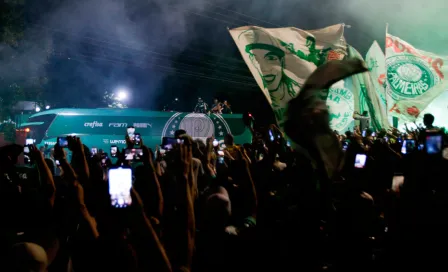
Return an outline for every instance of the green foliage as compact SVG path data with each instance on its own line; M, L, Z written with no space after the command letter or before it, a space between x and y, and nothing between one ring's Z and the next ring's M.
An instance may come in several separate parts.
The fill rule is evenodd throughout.
M40 69L44 68L47 61L44 56L43 60L32 60L38 64L36 65L27 66L23 59L32 58L33 54L26 54L37 47L47 48L47 40L43 39L40 40L26 41L24 37L25 25L25 0L4 0L0 2L0 64L4 70L10 72L0 74L0 121L13 117L13 106L20 101L33 101L40 102L44 90L44 86L47 82L47 78L39 75L42 74ZM13 64L19 63L18 67ZM40 44L43 40L44 44Z
M5 0L0 2L0 42L7 44L14 47L18 47L20 41L23 37L24 27L25 27L24 14L24 8L25 0Z
M6 122L0 125L0 132L4 133L4 139L7 141L11 142L15 142L16 134L16 127L15 123L10 122Z

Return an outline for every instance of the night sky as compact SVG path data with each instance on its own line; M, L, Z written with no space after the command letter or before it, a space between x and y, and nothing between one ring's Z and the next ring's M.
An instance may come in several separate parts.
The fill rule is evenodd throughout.
M385 24L390 23L389 32L406 40L418 48L440 54L448 54L446 46L448 39L446 10L448 1L437 0L421 1L376 0L292 0L258 1L238 0L223 1L217 0L170 1L118 0L83 0L79 1L59 0L27 0L26 13L27 30L25 36L28 46L14 57L14 69L0 62L0 70L6 77L17 78L32 76L45 76L48 80L44 87L46 100L54 107L101 107L102 94L106 91L113 91L121 87L128 89L130 93L129 106L158 110L177 96L181 102L180 110L191 111L199 95L211 102L214 96L229 100L236 112L249 110L258 113L261 118L268 118L268 105L242 59L226 28L248 25L256 25L264 27L292 26L303 29L315 29L338 23L345 23L353 27L346 29L345 40L364 55L374 40L384 45Z

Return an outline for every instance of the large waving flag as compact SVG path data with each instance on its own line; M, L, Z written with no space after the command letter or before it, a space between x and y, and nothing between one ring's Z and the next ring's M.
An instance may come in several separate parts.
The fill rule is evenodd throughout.
M417 49L408 43L397 37L387 34L386 37L386 68L387 88L386 92L387 108L390 115L397 117L405 121L415 121L420 114L433 100L444 92L448 87L448 81L446 77L448 73L448 57L444 57Z
M381 107L382 102L381 95L377 90L372 79L372 74L369 72L365 72L353 75L353 91L355 95L355 100L354 102L356 111L360 113L365 111L369 112L371 120L372 127L377 130L390 127L385 109ZM348 46L349 52L349 57L358 59L364 61L360 53L354 48L352 46Z
M386 85L386 71L385 56L381 48L375 40L372 45L368 51L366 55L366 62L372 78L372 84L374 85L376 93L380 97L381 111L387 114L386 105L386 91L385 93Z
M272 107L278 124L282 128L285 121L285 113L288 102L297 95L308 77L320 66L330 60L341 60L347 55L345 40L343 36L344 30L344 24L338 24L321 29L306 31L295 28L286 28L268 29L252 26L246 26L230 30L230 33L257 83ZM332 123L339 126L339 120L348 124L347 120L343 121L345 112L350 106L343 103L328 103L334 108L329 111L334 113ZM348 89L343 91L335 91L334 96L338 95L348 100L352 97ZM339 87L345 87L341 83Z

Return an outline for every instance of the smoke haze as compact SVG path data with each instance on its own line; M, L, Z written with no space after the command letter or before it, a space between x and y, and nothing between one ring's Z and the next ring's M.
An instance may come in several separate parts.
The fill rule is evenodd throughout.
M122 86L132 91L130 104L140 107L158 107L177 96L190 104L198 94L209 99L215 94L233 92L243 100L258 92L258 88L238 52L226 29L246 25L256 25L267 27L294 26L303 29L314 29L343 22L353 27L346 30L346 40L364 55L374 40L384 45L385 24L390 23L389 32L426 51L448 55L448 50L443 46L448 39L445 27L448 23L448 17L444 15L448 2L440 0L421 1L385 0L314 0L229 0L83 0L79 1L59 0L28 0L26 9L27 27L23 44L18 51L2 44L0 49L12 58L0 60L0 73L2 78L11 81L47 77L49 81L45 86L47 98L57 106L71 106L96 107L105 91L112 91Z

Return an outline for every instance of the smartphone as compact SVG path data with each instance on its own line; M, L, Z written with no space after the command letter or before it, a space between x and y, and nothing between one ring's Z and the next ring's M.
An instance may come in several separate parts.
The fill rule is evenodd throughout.
M366 162L367 158L366 154L356 154L355 160L354 167L357 168L361 169L365 167Z
M127 130L127 134L128 136L131 141L134 141L134 138L135 128L131 126L132 127L128 127Z
M224 157L218 157L218 163L220 164L224 164L225 162L225 161Z
M376 137L376 133L374 132L372 132L371 136L374 137Z
M397 174L393 176L392 184L392 188L391 188L393 192L398 192L400 191L400 187L404 184L404 176L400 174L398 176Z
M218 153L218 156L224 157L224 151L220 150L216 153Z
M276 139L275 138L272 131L273 130L269 130L269 135L271 143L272 142Z
M110 150L111 157L115 157L117 156L118 148L117 146L112 146L111 145Z
M141 149L126 149L125 152L125 159L129 161L140 161L142 159L143 155L143 150Z
M425 147L426 149L426 153L431 155L438 154L442 151L442 135L430 135L426 137Z
M407 154L415 150L416 145L415 144L415 140L409 139L403 141L402 149L401 150L402 154Z
M141 145L141 137L140 133L135 133L134 136L134 144L138 146Z
M162 140L162 149L169 150L170 150L177 144L177 140L176 138L168 137L163 137Z
M362 133L362 137L366 137L366 130L363 130Z
M91 152L93 156L94 155L98 153L98 149L94 147L95 148L91 148Z
M213 142L213 146L216 147L219 145L219 141L216 139L214 139Z
M30 152L29 146L24 146L23 154L24 153L25 154L29 154Z
M24 144L29 145L33 145L35 143L35 139L26 139L26 143Z
M109 181L109 193L112 207L119 208L125 208L131 205L132 203L131 191L132 185L132 170L127 168L119 168L115 169L110 169L108 173Z
M402 145L401 152L403 154L407 154L408 152L406 142L407 144L407 140L404 140Z
M58 137L57 141L60 147L63 148L68 148L68 138L66 137Z
M291 147L291 145L290 141L287 141L286 144L288 147Z
M346 151L347 150L349 145L347 141L343 141L342 143L342 147L343 151Z
M388 137L384 137L385 142L389 142L389 138Z
M60 161L59 160L55 160L56 165L59 166L60 166Z

